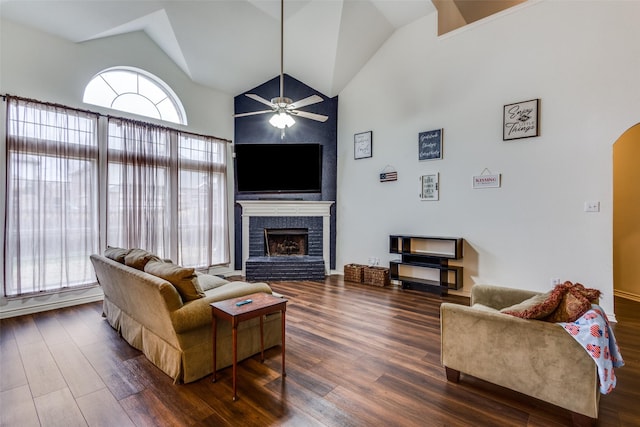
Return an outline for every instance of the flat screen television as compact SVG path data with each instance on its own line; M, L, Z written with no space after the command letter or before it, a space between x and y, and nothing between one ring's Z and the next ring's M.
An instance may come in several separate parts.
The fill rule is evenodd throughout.
M268 143L264 144L235 144L235 167L236 183L238 193L321 193L322 175L322 145L315 143L298 143L276 144Z

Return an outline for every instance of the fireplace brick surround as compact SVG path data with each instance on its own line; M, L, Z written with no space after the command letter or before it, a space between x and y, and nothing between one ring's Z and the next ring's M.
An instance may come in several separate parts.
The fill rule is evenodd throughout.
M328 271L330 263L329 257L330 223L330 208L333 202L329 201L238 201L242 208L242 259L243 275L249 280L323 280ZM265 246L265 229L307 229L308 249L307 255L267 256Z

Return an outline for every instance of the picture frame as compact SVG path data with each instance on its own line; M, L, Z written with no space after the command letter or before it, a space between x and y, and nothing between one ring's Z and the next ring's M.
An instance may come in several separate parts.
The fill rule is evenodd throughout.
M441 159L443 158L442 144L443 140L443 129L437 129L419 133L418 140L418 157L419 161Z
M503 110L503 141L513 140L539 136L539 109L540 99L533 99L531 100L504 105Z
M420 181L421 188L420 189L420 199L423 201L435 201L439 200L439 173L435 172L421 176Z
M372 157L372 131L365 132L354 134L354 159L358 160L359 159L369 158Z

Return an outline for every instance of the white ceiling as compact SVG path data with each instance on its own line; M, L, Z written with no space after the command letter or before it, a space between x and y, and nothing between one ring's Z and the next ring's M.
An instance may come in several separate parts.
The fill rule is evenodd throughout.
M280 74L280 0L177 0L165 1L143 0L0 0L0 17L79 43L135 31L143 31L195 82L235 96L271 79ZM285 0L284 47L284 72L328 96L336 96L395 30L435 11L431 0Z

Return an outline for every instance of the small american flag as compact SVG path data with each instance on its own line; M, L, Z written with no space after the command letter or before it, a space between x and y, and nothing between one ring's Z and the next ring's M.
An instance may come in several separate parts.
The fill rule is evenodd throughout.
M380 173L380 182L395 181L396 181L398 177L396 171L392 171L394 172L386 172Z

